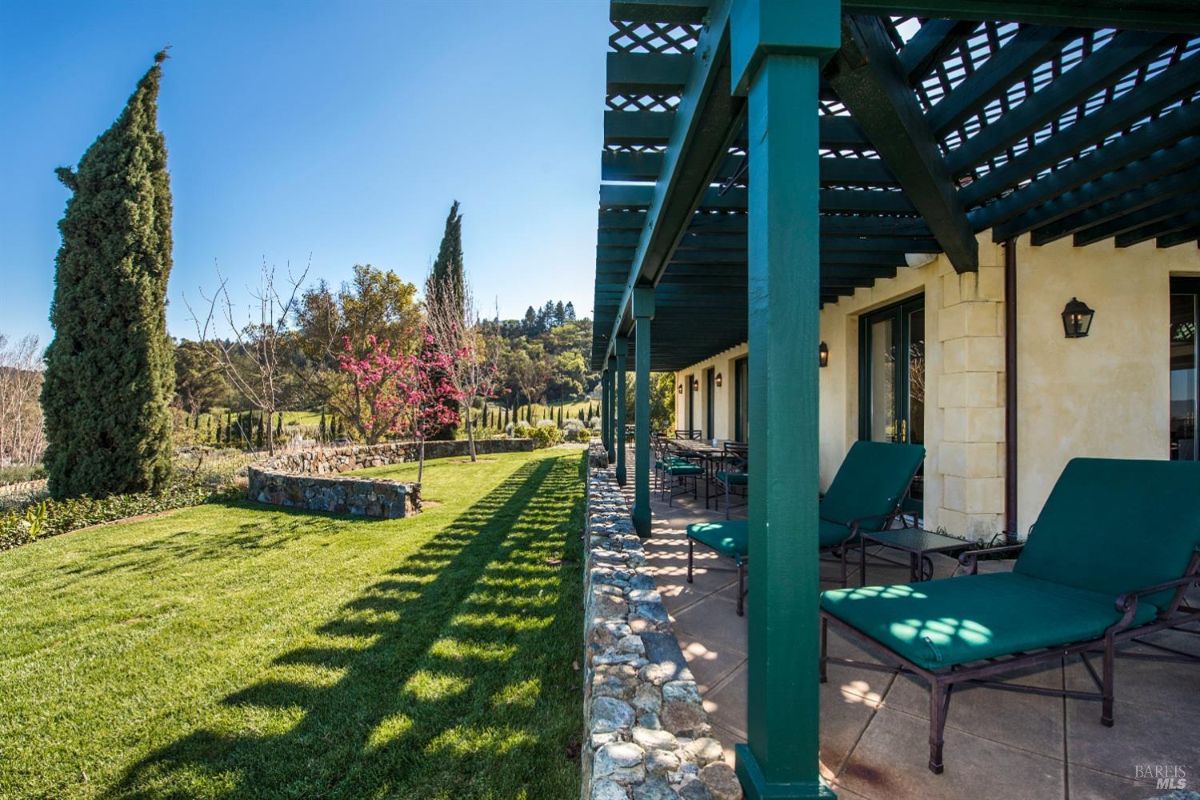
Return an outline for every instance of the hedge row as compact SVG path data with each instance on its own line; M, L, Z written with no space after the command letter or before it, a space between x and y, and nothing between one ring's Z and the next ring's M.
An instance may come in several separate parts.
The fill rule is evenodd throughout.
M20 510L8 512L0 516L0 552L46 537L57 535L90 526L139 515L198 505L215 500L242 496L240 492L232 488L215 489L211 485L173 484L161 493L140 493L110 496L102 499L81 498L64 500L48 499Z

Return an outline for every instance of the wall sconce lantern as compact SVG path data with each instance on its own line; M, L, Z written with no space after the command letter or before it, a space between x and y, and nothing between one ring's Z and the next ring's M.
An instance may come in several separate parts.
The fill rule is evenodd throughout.
M829 350L827 345L823 340L819 346L819 366L823 368L828 366L829 354Z
M1094 316L1094 310L1090 308L1083 302L1074 297L1066 305L1062 313L1063 326L1066 338L1082 338L1087 336Z
M717 373L715 377L715 386L719 388L723 383L723 377L721 373Z
M681 381L678 385L678 394L683 394L683 392L684 388L682 383Z
M700 391L700 382L698 378L692 377L692 389L697 392Z

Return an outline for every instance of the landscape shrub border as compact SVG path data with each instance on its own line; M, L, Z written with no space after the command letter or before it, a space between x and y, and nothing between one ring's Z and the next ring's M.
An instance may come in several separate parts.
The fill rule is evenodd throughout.
M141 493L111 496L100 499L86 497L62 500L47 499L20 510L9 511L0 516L0 552L44 538L129 517L172 510L224 499L241 499L242 490L231 487L214 489L211 485L189 484L173 484L161 493Z

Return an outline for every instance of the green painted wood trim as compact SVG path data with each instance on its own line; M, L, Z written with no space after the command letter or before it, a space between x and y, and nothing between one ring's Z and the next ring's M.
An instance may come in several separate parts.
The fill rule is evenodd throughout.
M748 799L828 797L819 780L818 605L818 366L817 361L820 285L820 223L816 188L819 180L817 119L810 111L817 104L820 62L819 55L767 55L749 79L750 205L748 240L749 418L756 442L749 452L749 545L753 563L749 573L747 746L738 750L736 768ZM792 5L790 0L743 0L758 6L802 7L815 32L838 27L839 3L827 0ZM733 38L758 35L758 29L740 30L735 26ZM819 35L812 45L825 44Z
M978 244L937 141L923 115L881 21L877 18L844 18L842 24L843 45L827 71L830 84L859 123L881 157L896 175L907 196L927 223L958 273L978 270Z
M619 485L624 486L626 482L626 405L627 391L626 380L627 376L626 367L626 361L628 349L628 340L624 337L618 337L615 341L616 386L615 401L615 435L616 477Z
M1098 28L1193 32L1200 32L1200 15L1196 15L1195 4L1189 0L1143 0L1137 3L1126 0L1054 0L1050 2L1035 0L848 0L842 4L846 14L888 16L892 15L980 20L999 20L1040 24Z
M633 306L635 346L635 426L634 459L635 496L632 514L634 526L639 536L647 539L651 534L650 483L650 421L649 416L650 390L651 322L655 314L655 290L645 287L638 287L632 294Z

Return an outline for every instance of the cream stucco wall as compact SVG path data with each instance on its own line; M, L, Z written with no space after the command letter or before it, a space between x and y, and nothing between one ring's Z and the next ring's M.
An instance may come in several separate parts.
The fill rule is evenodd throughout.
M748 349L746 343L717 354L707 360L693 365L685 370L675 373L675 430L687 429L687 381L692 378L700 382L700 388L696 394L694 412L694 427L703 431L705 427L705 416L709 401L704 372L711 367L722 379L722 385L714 388L714 419L715 437L724 440L734 440L736 406L734 397L735 387L734 368L737 360L746 356ZM683 384L683 393L678 392L678 387Z
M1151 242L1119 250L1109 241L1074 249L1069 238L1041 247L1032 247L1026 236L1017 244L1018 356L1018 528L1024 536L1066 462L1075 455L1164 459L1168 453L1169 277L1200 274L1200 251L1190 245L1160 250ZM980 537L1002 528L1004 466L1003 249L986 234L979 236L981 273L958 276L943 256L922 267L900 269L895 279L882 280L822 309L819 334L830 350L829 366L820 371L820 466L822 487L827 486L858 433L858 328L861 315L923 293L926 307L925 525ZM704 369L713 365L725 378L715 397L717 438L733 438L733 363L748 352L744 344L676 373L676 385L693 375L702 382L696 408L696 425L704 426ZM1070 341L1062 335L1061 310L1074 295L1097 311L1089 337ZM676 394L677 428L685 427L685 395Z
M1195 246L1185 245L1159 250L1152 241L1119 250L1109 241L1074 249L1069 238L1035 248L1023 237L1017 249L1018 351L1018 521L1023 534L1035 520L1059 473L1071 457L1080 456L1162 459L1169 455L1169 283L1171 275L1200 274L1200 253ZM1094 322L1087 338L1065 339L1060 312L1073 295L1095 310Z

